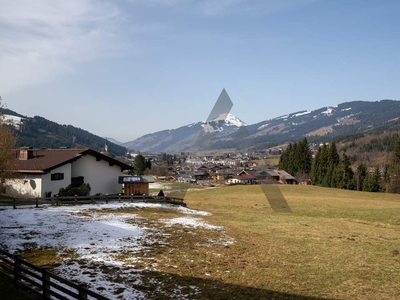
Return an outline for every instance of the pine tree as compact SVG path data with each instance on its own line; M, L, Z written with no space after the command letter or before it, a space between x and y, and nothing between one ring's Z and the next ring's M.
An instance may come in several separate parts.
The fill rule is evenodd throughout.
M313 184L317 185L321 185L326 174L327 168L327 147L325 143L323 146L319 147L315 156L315 158L312 164L310 175L311 181L312 179Z
M362 162L360 162L357 167L356 172L356 189L359 191L363 190L364 181L365 181L368 172L366 164Z
M311 170L312 162L312 155L308 142L306 138L303 138L298 144L297 148L296 149L297 153L296 154L296 160L297 164L296 168L296 172L305 174L309 174Z
M147 166L146 165L146 160L144 156L140 154L137 154L135 158L133 163L134 173L137 175L143 175L145 171Z
M381 180L381 176L380 172L379 167L376 167L373 174L367 173L367 175L364 181L363 187L363 191L374 192L378 192L382 191Z
M354 190L356 186L355 182L354 173L351 168L351 164L350 160L346 154L343 154L343 156L338 165L335 169L334 174L334 178L336 185L335 187L339 188L344 189Z
M309 174L311 169L312 161L312 154L308 142L305 137L303 140L297 143L290 143L286 149L282 153L280 157L279 164L279 168L284 170L295 177L296 173Z
M339 155L337 151L336 144L332 142L326 152L326 156L327 166L325 175L322 182L322 185L326 187L337 187L337 181L335 175L335 170L338 165L340 161L340 159Z

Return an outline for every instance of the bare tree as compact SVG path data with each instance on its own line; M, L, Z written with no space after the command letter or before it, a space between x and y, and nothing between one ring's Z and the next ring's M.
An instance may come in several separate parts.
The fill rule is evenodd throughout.
M15 156L16 138L10 126L13 126L6 123L4 116L1 112L3 107L4 107L1 103L1 96L0 98L0 192L4 192L4 184L6 179L12 178L15 174L13 170L15 170L13 163L15 160Z

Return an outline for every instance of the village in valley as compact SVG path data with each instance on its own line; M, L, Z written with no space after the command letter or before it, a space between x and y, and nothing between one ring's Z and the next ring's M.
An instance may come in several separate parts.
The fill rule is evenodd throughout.
M216 186L236 184L260 184L264 183L279 184L295 184L299 183L296 178L278 167L279 157L282 148L277 148L274 150L253 152L252 154L246 153L234 152L221 155L214 155L196 156L186 152L172 155L168 154L151 155L142 154L146 159L151 161L151 169L145 172L152 175L158 181L186 183L203 186ZM128 156L133 162L137 153L129 153Z

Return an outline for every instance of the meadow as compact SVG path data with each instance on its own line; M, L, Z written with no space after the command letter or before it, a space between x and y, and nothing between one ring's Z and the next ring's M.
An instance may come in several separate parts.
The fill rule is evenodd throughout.
M259 299L273 297L278 299L305 297L344 299L400 299L400 293L400 206L400 195L357 192L308 186L293 186L287 185L280 188L293 213L276 213L272 211L267 200L259 186L238 186L188 193L185 200L189 207L211 212L212 216L205 218L211 223L226 227L228 235L235 239L236 243L228 247L219 249L220 256L213 258L213 254L203 253L211 263L209 272L216 282L223 282L236 287L230 294L223 294L220 298L239 298L241 292L250 294ZM185 269L180 275L198 277L201 270Z
M136 252L137 261L129 267L141 271L141 284L134 287L146 293L148 299L171 299L177 296L175 292L179 286L181 298L194 299L400 299L400 195L358 192L307 186L280 185L280 189L293 212L273 212L260 186L232 186L187 192L184 199L189 208L212 213L200 217L212 227L186 227L179 224L167 226L161 220L178 218L183 215L180 211L163 208L154 208L111 211L115 214L133 213L139 217L141 222L154 231L154 240L145 241L146 245ZM59 264L66 256L61 257L51 249L29 250L22 257L36 264ZM127 258L131 259L132 253L120 253L120 259ZM107 270L102 271L112 273L115 267ZM115 279L123 280L116 274Z

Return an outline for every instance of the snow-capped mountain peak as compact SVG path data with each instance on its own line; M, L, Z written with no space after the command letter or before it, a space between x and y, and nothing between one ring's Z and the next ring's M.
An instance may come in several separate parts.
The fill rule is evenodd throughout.
M227 114L222 114L215 118L207 122L212 122L225 121L225 125L228 126L238 126L236 127L246 126L246 123L245 123L238 118L233 115L229 113Z
M228 113L229 114L221 114L217 117L211 120L205 122L200 126L202 126L204 131L208 133L217 132L221 132L224 130L224 126L238 127L245 126L246 126L246 123L245 123L238 118L233 115Z

